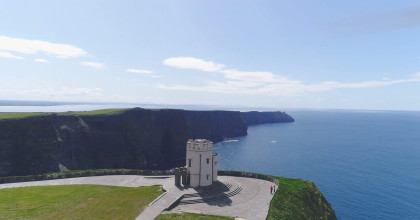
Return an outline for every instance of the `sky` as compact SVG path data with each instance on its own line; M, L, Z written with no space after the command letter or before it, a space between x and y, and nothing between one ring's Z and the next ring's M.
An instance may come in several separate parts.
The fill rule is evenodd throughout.
M398 1L392 0L364 1L309 0L305 1L259 0L163 0L137 1L112 0L68 1L45 0L10 1L0 1L0 100L20 100L147 103L154 104L240 106L283 109L292 108L398 110L420 110L420 3L416 1Z

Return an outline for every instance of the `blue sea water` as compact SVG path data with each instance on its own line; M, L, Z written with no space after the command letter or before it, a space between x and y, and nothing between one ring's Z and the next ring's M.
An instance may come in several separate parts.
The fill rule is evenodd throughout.
M216 144L215 150L219 155L219 168L225 170L236 170L249 171L293 178L300 178L313 181L332 205L339 219L420 219L420 112L378 111L329 111L304 110L287 112L295 118L295 123L266 124L249 127L247 136L237 138L237 142L225 142Z

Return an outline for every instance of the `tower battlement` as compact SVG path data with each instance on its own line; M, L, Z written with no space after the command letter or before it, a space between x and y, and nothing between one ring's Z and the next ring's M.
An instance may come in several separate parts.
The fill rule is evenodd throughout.
M192 140L194 139L189 139L186 146L187 150L205 151L212 150L213 148L213 142L210 141L205 139L200 139Z

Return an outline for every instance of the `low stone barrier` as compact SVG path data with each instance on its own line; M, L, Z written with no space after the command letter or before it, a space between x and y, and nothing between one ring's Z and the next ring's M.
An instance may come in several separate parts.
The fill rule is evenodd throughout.
M39 175L17 176L13 176L0 178L0 184L7 183L23 182L32 181L48 180L59 179L69 178L82 177L93 176L116 175L141 175L150 176L171 175L175 174L173 170L128 170L121 169L117 170L97 170L89 171L71 172L67 173L65 172L61 173L45 174Z
M244 177L260 179L265 180L272 182L278 186L279 184L278 180L268 175L256 173L251 172L233 171L227 171L219 170L218 173L218 175L223 176L233 176Z
M116 175L134 175L153 176L170 175L174 175L174 170L130 170L120 169L118 170L95 170L89 171L71 172L67 173L65 172L61 173L45 174L39 175L17 176L13 176L0 178L0 184L7 183L23 182L32 181L48 180L69 178L82 177L93 176ZM278 180L268 175L250 172L234 171L229 171L219 170L217 175L224 176L233 176L253 178L265 180L272 182L277 185L279 185Z

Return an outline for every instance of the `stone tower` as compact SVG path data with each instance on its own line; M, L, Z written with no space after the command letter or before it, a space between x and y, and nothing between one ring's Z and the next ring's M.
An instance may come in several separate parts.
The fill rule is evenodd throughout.
M205 139L197 139L195 140L189 139L186 146L186 165L190 178L189 182L191 187L202 186L207 186L217 181L218 161L218 155L213 153L213 142Z

